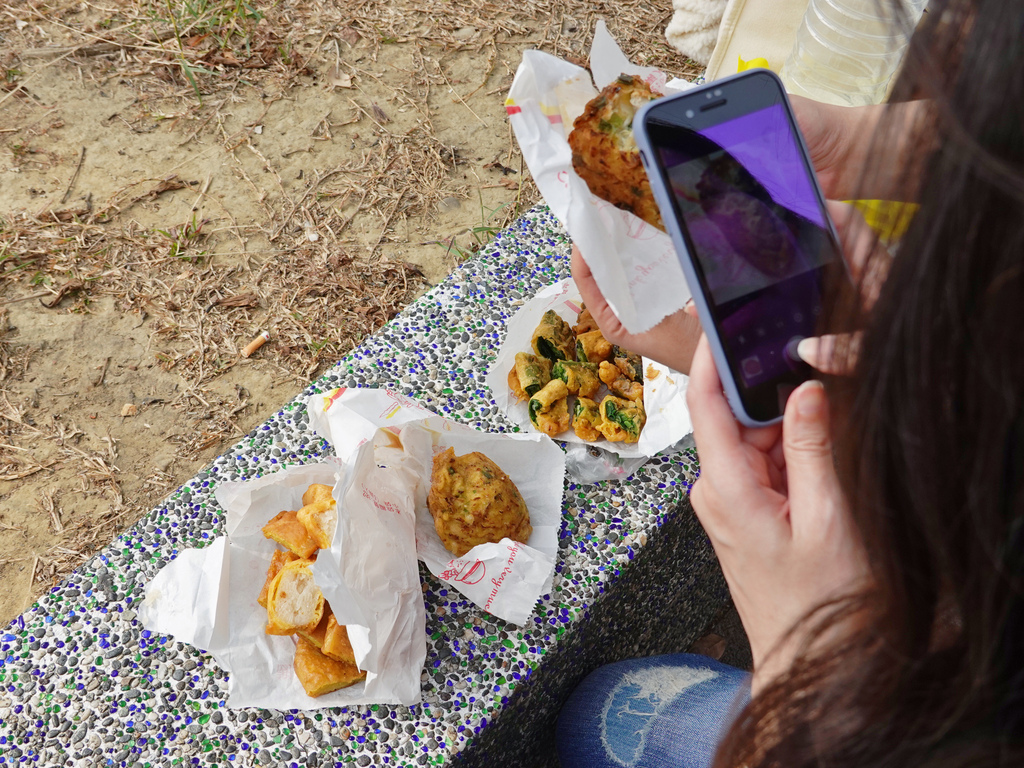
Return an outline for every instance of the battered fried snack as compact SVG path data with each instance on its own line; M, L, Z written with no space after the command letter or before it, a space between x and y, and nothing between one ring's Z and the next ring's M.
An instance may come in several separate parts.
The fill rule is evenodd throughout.
M302 497L302 504L306 506L322 499L332 499L332 487L325 484L312 484L304 493Z
M622 348L614 345L612 353L612 359L614 363L626 377L633 381L642 382L643 378L642 358L638 355Z
M265 536L287 548L301 558L307 558L317 551L318 546L316 540L311 537L305 525L298 520L297 511L282 511L267 523L262 529Z
M659 228L665 229L647 178L633 134L633 119L638 109L644 104L659 97L638 77L623 74L615 81L604 88L587 106L584 112L576 120L568 139L572 152L573 167L595 195Z
M528 411L531 421L539 430L552 437L568 429L570 422L567 399L569 392L565 383L560 379L553 379L531 398L528 405Z
M316 627L311 630L305 629L296 631L295 633L313 644L313 645L322 650L328 629L329 621L333 616L329 604L325 602L323 615Z
M641 401L633 401L609 395L602 400L600 408L602 421L598 428L607 440L614 442L636 443L646 420L646 415Z
M613 345L605 339L600 330L593 330L582 333L577 332L576 350L577 354L577 360L583 362L598 363L611 359Z
M573 428L576 435L581 439L593 442L601 439L603 435L600 430L600 425L603 420L601 416L600 409L596 402L586 397L579 397L575 403L573 415Z
M544 314L540 323L534 333L531 343L532 347L537 355L551 360L575 360L575 342L571 326L552 310L548 310Z
M285 565L273 580L269 589L267 599L267 608L269 620L267 634L292 633L300 630L311 632L316 628L322 618L324 607L324 598L314 579L309 567L312 563L308 560L297 560Z
M272 556L270 565L268 568L266 579L261 591L257 599L258 604L264 608L267 608L267 597L269 593L270 586L277 575L284 566L288 563L300 559L293 552L284 550L275 550Z
M310 536L319 548L326 549L330 548L337 525L338 519L337 506L328 489L327 497L320 496L315 501L305 504L297 513L297 519L303 524Z
M365 678L365 672L361 672L353 663L332 659L323 654L315 645L304 638L300 637L297 643L293 666L296 675L308 695L313 698L354 684Z
M587 398L591 398L600 390L601 382L598 376L598 367L595 363L564 361L558 361L552 367L552 377L560 379L565 383L569 393L578 395Z
M512 393L518 402L525 400L529 397L523 388L514 365L510 370L507 378L507 382Z
M578 336L595 330L599 330L598 326L589 309L582 303L580 312L577 317L577 323L573 328L574 333Z
M601 362L599 370L600 380L606 385L612 394L630 400L643 400L643 384L632 380L626 376L618 366L608 362Z
M328 618L324 640L322 648L322 652L329 657L337 660L355 664L355 655L349 639L346 626L339 624L332 613Z
M526 395L531 397L551 380L552 363L550 359L521 352L515 355L515 370L522 389Z
M519 491L509 477L491 460L477 451L457 458L453 449L449 448L434 458L428 506L435 523L435 528L445 548L457 556L461 556L478 544L500 541L506 537L525 544L532 532L528 509Z

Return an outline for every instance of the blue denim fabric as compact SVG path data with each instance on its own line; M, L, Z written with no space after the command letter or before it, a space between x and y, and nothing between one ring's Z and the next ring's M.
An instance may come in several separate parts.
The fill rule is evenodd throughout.
M557 727L558 754L562 768L710 768L720 740L749 698L750 676L744 672L706 657L688 654L676 654L624 661L600 668L587 677L573 693L562 710Z

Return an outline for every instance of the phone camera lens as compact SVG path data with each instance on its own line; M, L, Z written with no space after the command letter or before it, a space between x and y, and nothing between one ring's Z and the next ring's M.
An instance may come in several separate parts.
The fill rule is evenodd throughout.
M713 93L714 93L714 96L719 97L723 94L721 89L715 89Z
M693 110L692 109L688 109L685 113L687 118L693 118L695 114Z

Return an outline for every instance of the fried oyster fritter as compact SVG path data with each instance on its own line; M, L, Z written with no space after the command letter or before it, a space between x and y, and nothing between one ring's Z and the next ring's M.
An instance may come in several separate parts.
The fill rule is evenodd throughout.
M506 537L525 544L532 532L528 510L520 493L513 482L495 463L482 453L476 452L457 457L452 447L434 458L428 506L435 523L435 528L445 547L458 558L477 545L489 542L497 542Z
M572 151L573 167L595 195L663 230L664 226L639 154L633 134L632 125L635 114L642 105L659 97L637 76L621 75L618 79L603 89L598 96L589 102L583 114L576 119L568 140Z

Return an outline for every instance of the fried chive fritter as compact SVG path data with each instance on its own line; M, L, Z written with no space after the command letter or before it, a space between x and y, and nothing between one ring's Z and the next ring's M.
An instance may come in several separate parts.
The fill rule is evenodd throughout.
M532 532L528 509L519 491L513 482L495 463L482 453L476 452L457 457L451 447L434 458L428 507L442 542L447 549L458 557L463 555L478 544L501 541L505 537L523 543L527 542Z
M663 230L664 226L650 187L633 134L632 125L635 114L642 105L659 97L637 76L621 75L618 79L603 89L598 96L589 102L583 114L576 119L568 140L572 151L573 167L595 195Z

